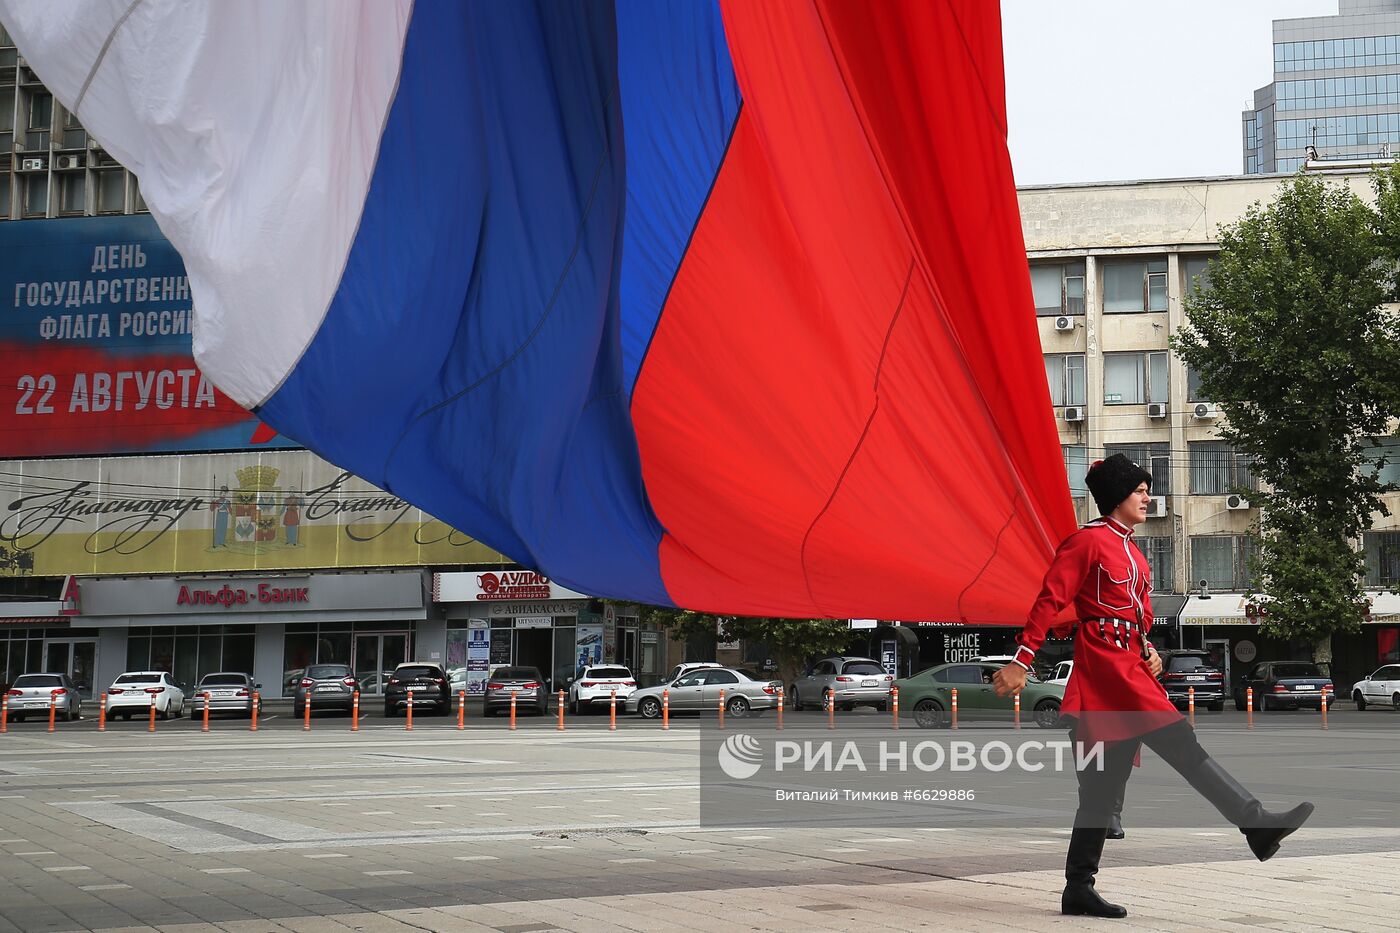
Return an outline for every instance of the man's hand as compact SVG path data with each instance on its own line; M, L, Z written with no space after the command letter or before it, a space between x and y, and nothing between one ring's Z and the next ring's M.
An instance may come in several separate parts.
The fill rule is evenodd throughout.
M1156 648L1150 644L1147 647L1149 653L1146 660L1150 670L1154 677L1159 677L1163 669L1163 662Z
M1027 673L1023 667L1013 662L1007 664L993 675L993 685L996 694L1001 697L1011 696L1022 691L1026 683Z

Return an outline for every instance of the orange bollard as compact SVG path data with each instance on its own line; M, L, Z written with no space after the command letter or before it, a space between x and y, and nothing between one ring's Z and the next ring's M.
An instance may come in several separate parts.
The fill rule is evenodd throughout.
M958 689L954 686L951 690L951 714L950 729L958 729Z
M311 727L311 711L310 694L308 692L303 709L303 727L304 731L310 731Z
M510 718L509 729L514 732L517 727L517 689L512 687L510 699Z
M203 694L204 701L204 705L202 727L202 732L209 733L210 715L210 693L206 690Z
M564 721L565 711L565 690L558 691L557 708L558 722L557 727L557 731L565 731L565 725Z
M828 729L834 729L834 712L835 708L834 693L829 687L825 692L824 696L826 709L828 714Z
M413 731L413 710L412 693L406 691L406 716L405 731Z
M899 692L898 686L891 686L891 698L890 702L892 714L892 728L898 731L899 727L898 698Z
M610 696L610 718L609 731L616 731L616 705L617 697L616 688L612 688Z
M777 728L780 732L783 728L783 720L785 704L785 699L784 688L780 685L778 689L777 722Z
M457 728L464 731L465 725L465 699L466 693L463 688L458 695L458 715Z
M56 704L58 691L51 691L50 697L49 718L48 729L47 731L51 733L55 731L56 713Z
M257 731L258 727L258 718L260 710L260 692L253 692L252 699L249 731Z
M1021 695L1019 690L1014 695L1014 728L1019 731L1021 727Z
M156 698L154 694L150 694L150 699L148 732L156 732Z
M669 730L669 689L663 689L662 704L662 727L663 731Z
M1328 729L1328 701L1329 691L1328 687L1324 685L1320 702L1321 718L1321 725L1324 730Z
M724 717L726 701L726 693L723 687L719 692L718 725L719 729L724 729Z
M0 733L4 733L8 732L9 711L8 710L8 695L0 697Z
M1195 722L1195 691L1194 687L1188 687L1188 715L1190 723L1194 726Z
M1253 729L1254 725L1253 715L1254 709L1254 692L1253 687L1248 687L1246 693L1247 729Z
M352 692L352 718L351 731L355 732L359 731L360 705L360 691L357 689Z
M99 731L106 731L106 704L107 694L104 692L100 694L99 707Z

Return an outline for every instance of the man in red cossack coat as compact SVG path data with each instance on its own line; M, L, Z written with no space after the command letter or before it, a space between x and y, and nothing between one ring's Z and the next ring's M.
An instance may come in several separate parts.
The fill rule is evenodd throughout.
M1128 911L1101 898L1093 886L1107 834L1142 743L1152 748L1243 833L1256 858L1267 861L1279 848L1279 841L1300 827L1315 809L1309 802L1282 813L1271 813L1207 754L1158 681L1162 661L1146 638L1152 627L1150 566L1132 540L1133 528L1146 519L1152 476L1120 453L1092 465L1086 481L1102 516L1069 536L1057 550L1020 637L1014 660L994 675L997 695L1008 696L1022 690L1035 654L1053 628L1060 612L1072 603L1077 620L1073 672L1066 688L1062 711L1073 723L1071 734L1077 744L1105 743L1102 771L1090 764L1078 770L1079 800L1066 861L1066 884L1060 905L1063 914L1123 918Z

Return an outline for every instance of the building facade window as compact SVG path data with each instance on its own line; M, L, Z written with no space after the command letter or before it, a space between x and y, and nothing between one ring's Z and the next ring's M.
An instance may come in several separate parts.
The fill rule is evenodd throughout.
M1130 460L1138 464L1152 473L1153 479L1151 491L1154 496L1164 496L1171 495L1171 473L1170 444L1166 442L1156 443L1114 444L1105 444L1105 455L1110 456L1121 453Z
M1274 69L1279 73L1344 68L1373 67L1400 64L1400 37L1394 36L1363 37L1274 43Z
M1052 397L1052 405L1056 407L1085 405L1087 396L1084 354L1056 354L1045 356L1046 374Z
M43 671L43 651L44 629L13 628L13 626L0 626L0 680L9 683L22 674Z
M1150 352L1104 353L1104 404L1144 404L1152 402L1166 402L1168 398L1168 356L1166 351L1148 351Z
M1393 531L1367 532L1363 537L1366 566L1366 586L1400 588L1400 532Z
M1227 495L1240 486L1250 490L1257 488L1257 480L1250 468L1249 458L1235 452L1227 441L1199 441L1188 443L1190 470L1190 493L1197 495Z
M1182 256L1180 263L1183 277L1184 293L1190 298L1210 291L1211 287L1208 268L1209 262L1215 257L1197 254Z
M1087 447L1083 445L1061 445L1070 490L1073 497L1080 498L1088 494L1087 485L1085 479L1088 469Z
M1378 438L1365 450L1365 454L1379 470L1378 479L1383 483L1400 485L1400 439L1392 438Z
M1212 535L1208 536L1195 536L1190 539L1191 563L1191 583L1193 588L1203 582L1212 590L1219 591L1240 592L1249 588L1251 580L1249 566L1253 551L1252 540L1246 535Z
M1030 267L1033 292L1037 316L1080 315L1085 314L1085 262L1080 260L1075 262L1047 264L1035 264Z
M1168 302L1167 263L1166 259L1104 262L1104 313L1129 313L1149 311L1166 311Z
M1172 592L1174 588L1174 554L1173 539L1170 535L1152 536L1135 535L1133 540L1147 560L1150 568L1153 592Z
M180 684L193 685L206 674L224 672L253 673L254 655L254 626L249 625L134 627L128 630L126 671L163 671L171 673Z
M1187 367L1187 395L1188 401L1192 402L1209 401L1201 389L1201 380L1199 372L1189 365Z

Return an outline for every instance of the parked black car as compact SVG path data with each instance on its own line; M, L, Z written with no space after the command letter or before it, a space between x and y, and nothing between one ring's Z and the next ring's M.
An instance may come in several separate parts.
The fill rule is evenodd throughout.
M299 718L304 716L308 701L313 712L319 709L338 709L348 712L352 710L354 693L358 690L358 682L347 664L332 663L308 664L296 684L294 695L294 717Z
M1190 692L1193 688L1197 707L1204 707L1217 712L1223 710L1226 691L1223 672L1212 664L1208 653L1203 650L1164 650L1159 652L1163 663L1162 673L1159 678L1171 700L1180 708L1185 709L1189 702Z
M437 714L447 714L451 709L451 697L449 681L445 670L439 665L420 662L411 662L398 665L384 687L385 717L392 717L411 704L415 708L430 705Z
M1328 708L1335 702L1336 697L1331 678L1318 664L1311 662L1287 661L1269 661L1255 664L1234 691L1236 708L1243 711L1246 707L1246 688L1253 688L1254 709L1261 710L1296 709L1303 707L1320 709L1324 688L1328 693Z

